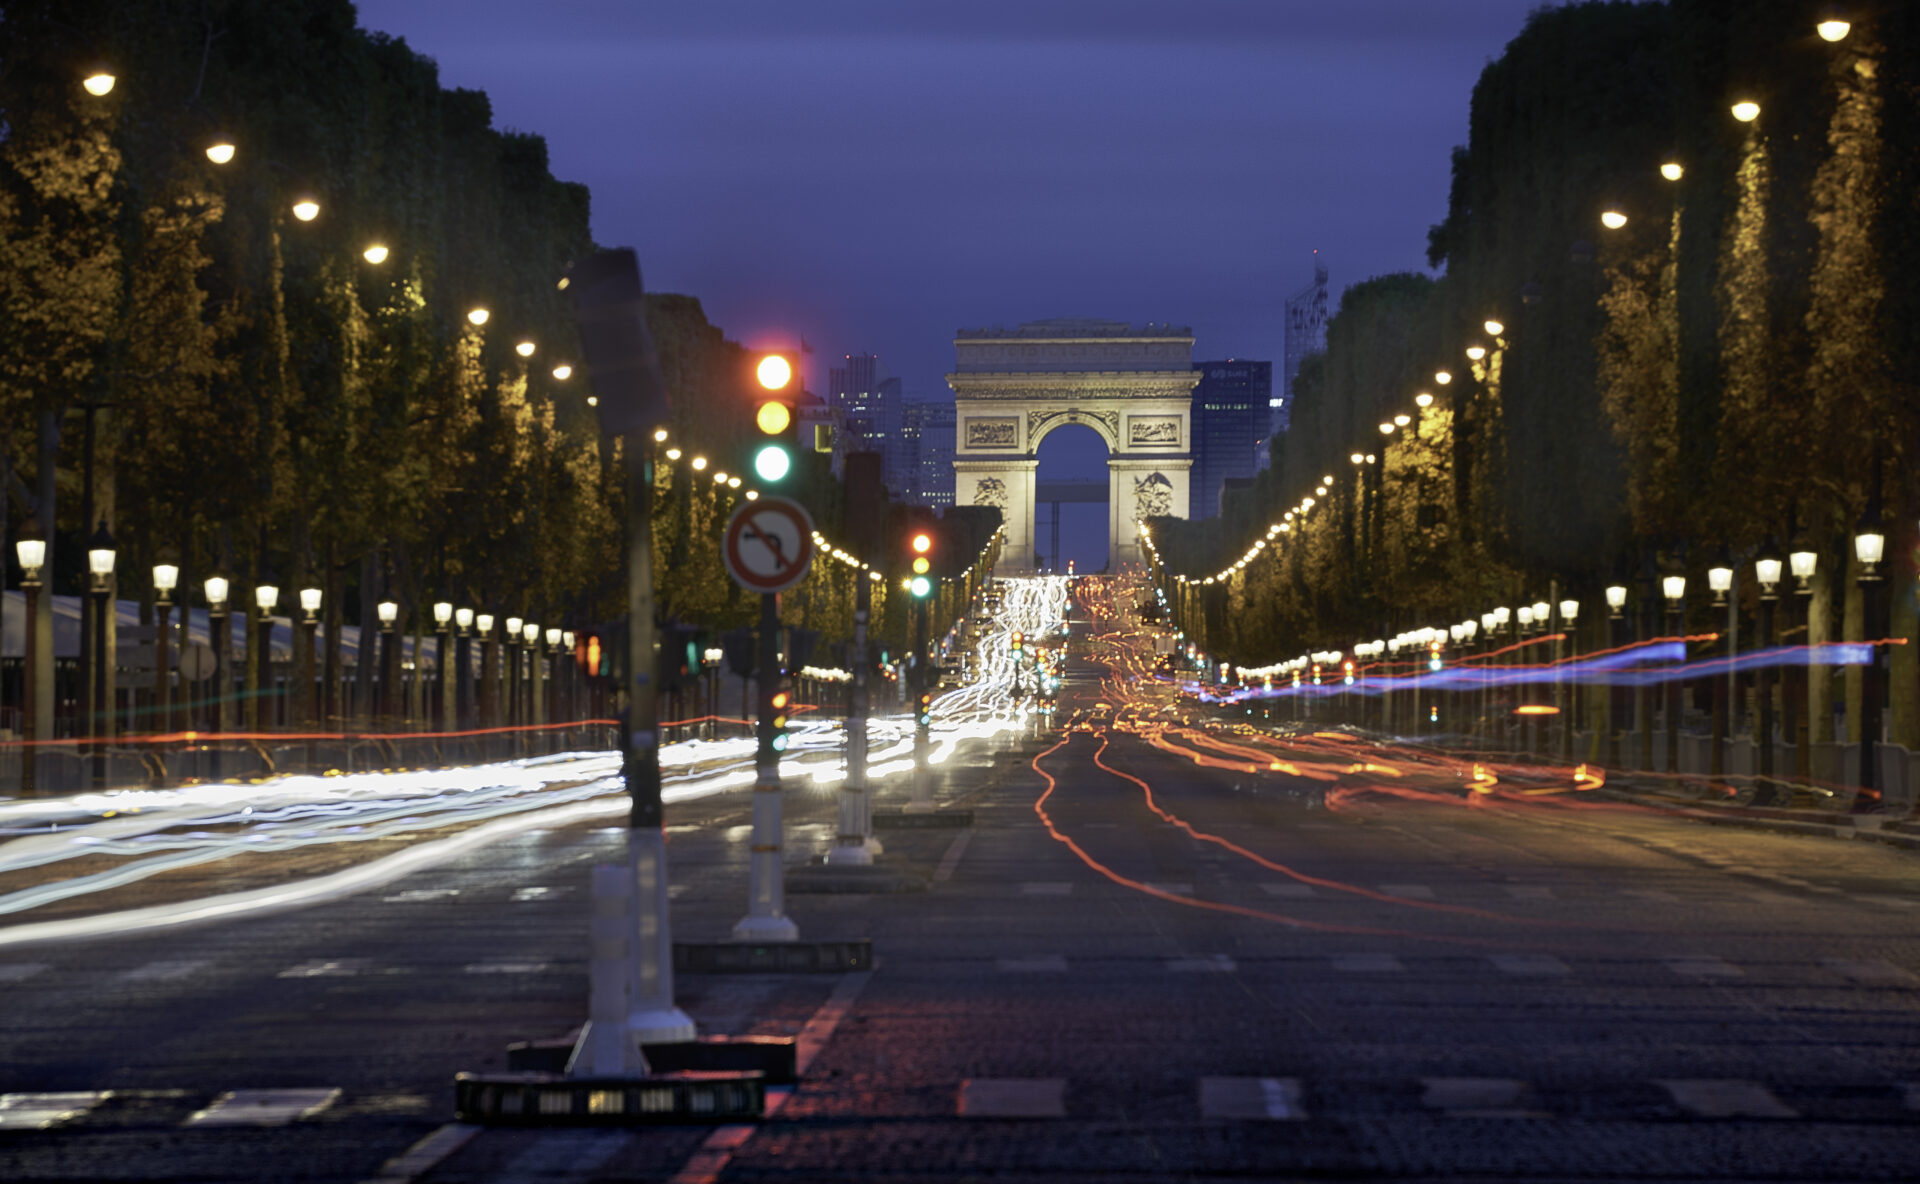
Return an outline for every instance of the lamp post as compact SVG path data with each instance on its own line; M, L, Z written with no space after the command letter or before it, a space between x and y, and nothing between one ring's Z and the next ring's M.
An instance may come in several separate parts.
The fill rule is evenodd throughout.
M384 600L377 604L376 609L379 625L381 649L379 671L380 675L379 712L384 721L382 730L395 731L399 699L398 692L399 657L396 628L399 607L396 601Z
M1562 758L1569 761L1573 760L1575 723L1581 718L1579 709L1580 685L1577 680L1565 686L1565 701L1562 705ZM1579 650L1577 624L1581 604L1576 598L1561 599L1558 606L1566 638L1566 664L1570 666L1577 659Z
M23 737L21 787L23 796L32 796L36 790L39 693L36 656L41 578L47 544L36 518L29 516L25 522L16 543L16 554L23 572L21 587L26 608L25 627L25 660L23 664Z
M452 651L450 630L455 608L451 602L441 601L433 604L433 616L437 627L436 653L440 730L448 732L455 730L455 697L452 681Z
M315 685L316 665L316 637L324 594L324 590L316 585L300 589L299 600L301 610L299 667L300 689L296 701L298 715L304 726L311 728L317 724Z
M1623 691L1609 682L1607 693L1607 713L1605 726L1608 740L1607 761L1609 769L1617 769L1621 763L1620 744ZM1626 585L1616 583L1605 588L1605 598L1609 611L1607 628L1609 648L1618 648L1626 643L1621 635L1627 628L1624 611L1628 592Z
M562 630L557 627L548 627L544 633L547 653L545 670L546 684L546 722L559 723L563 719L560 701L561 675L560 662ZM555 746L549 743L548 747L551 752Z
M459 607L455 613L456 637L453 693L455 697L455 716L457 729L464 730L473 727L473 684L471 674L471 637L475 615L470 607Z
M482 653L476 706L478 713L476 723L479 728L491 728L497 724L498 706L498 644L493 633L495 616L489 613L478 613L475 618L476 639L480 642Z
M272 687L272 613L278 602L279 588L270 575L265 575L254 591L258 615L256 633L257 643L257 693L251 704L254 731L269 731L273 723L271 707L267 703Z
M1758 585L1759 623L1755 648L1763 653L1775 644L1775 612L1778 601L1778 585L1782 577L1783 561L1777 542L1770 536L1755 559L1755 572ZM1771 778L1774 773L1774 668L1769 661L1756 672L1756 722L1757 767L1760 778Z
M93 738L93 779L96 788L104 788L107 774L107 741L112 738L114 727L114 693L108 677L114 668L108 657L107 619L113 593L113 574L116 556L115 541L103 518L89 541L88 558L94 607L92 680L93 694L90 704L90 733Z
M1853 542L1859 570L1856 577L1862 596L1861 640L1868 644L1868 661L1862 670L1861 709L1858 733L1860 738L1859 783L1861 789L1871 791L1877 788L1877 748L1882 732L1882 699L1879 665L1880 646L1873 644L1879 632L1880 594L1885 582L1880 568L1885 542L1876 489L1874 498L1856 526Z
M506 722L508 726L517 726L522 723L520 645L524 621L522 617L515 616L506 618L503 641L506 670Z
M1709 677L1712 707L1712 722L1710 744L1710 775L1716 778L1723 777L1725 772L1724 753L1732 706L1732 695L1726 678ZM1708 571L1709 588L1712 593L1712 607L1719 612L1729 614L1733 611L1729 598L1734 576L1730 557L1724 553ZM1730 659L1737 653L1734 630L1729 627L1722 629L1725 639L1720 648L1723 655Z
M1665 771L1670 775L1678 773L1680 717L1682 712L1682 693L1681 680L1677 675L1667 680L1666 708ZM1682 665L1686 659L1684 642L1679 640L1684 632L1684 600L1686 577L1675 570L1662 578L1662 591L1667 603L1668 629L1669 635L1682 645Z
M230 581L223 576L214 575L207 577L203 585L209 608L209 641L214 653L214 671L208 725L210 731L219 734L226 730L228 714L228 699L231 688L231 632L228 607L229 603ZM218 748L213 751L217 771Z
M165 733L172 731L170 647L172 595L178 583L179 567L169 561L154 564L152 572L157 620L155 639L155 731Z
M1795 745L1795 776L1803 781L1811 776L1809 688L1810 669L1804 660L1793 670L1789 704L1790 718L1785 729L1793 737ZM1797 540L1788 557L1789 569L1795 581L1796 620L1804 635L1810 621L1810 605L1814 590L1812 580L1817 568L1818 553L1803 540Z
M523 626L524 653L527 667L523 694L525 723L534 726L545 724L543 688L543 668L539 652L540 626L528 620ZM533 737L529 734L530 743Z

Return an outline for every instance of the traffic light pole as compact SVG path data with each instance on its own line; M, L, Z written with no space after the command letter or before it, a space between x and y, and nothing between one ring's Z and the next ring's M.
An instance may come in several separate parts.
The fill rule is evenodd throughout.
M744 941L781 942L798 940L797 925L784 914L784 892L782 858L782 787L779 769L780 752L776 747L776 696L781 693L781 675L778 651L778 595L762 592L759 643L759 713L757 723L756 775L753 795L748 914L733 927L733 938Z
M844 728L846 739L846 770L841 787L836 845L825 855L828 865L871 865L878 846L871 841L871 820L867 778L869 691L868 626L870 620L872 581L863 570L857 583L852 644L849 660L853 673Z
M920 698L932 690L928 676L927 639L927 599L917 598L914 605L914 694L915 728L913 748L914 769L912 789L907 809L916 812L928 812L934 809L929 761L930 739L930 714L921 709Z

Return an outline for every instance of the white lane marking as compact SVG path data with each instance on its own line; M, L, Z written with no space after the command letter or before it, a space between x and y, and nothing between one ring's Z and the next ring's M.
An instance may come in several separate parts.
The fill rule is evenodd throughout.
M1034 1118L1064 1117L1064 1078L973 1078L962 1081L957 1098L957 1114L962 1117L1001 1117Z
M1392 973L1405 971L1405 967L1396 956L1385 953L1352 953L1332 955L1332 968L1337 971L1368 973Z
M1429 900L1435 899L1435 895L1431 887L1418 884L1384 884L1379 886L1382 892L1388 895L1406 899Z
M1570 974L1570 968L1561 960L1551 955L1537 954L1498 954L1489 956L1489 960L1504 973L1517 976L1562 976Z
M1203 1077L1199 1081L1199 1103L1203 1117L1221 1119L1254 1119L1305 1120L1308 1116L1301 1101L1302 1088L1297 1078Z
M379 1174L362 1184L409 1184L463 1147L483 1129L479 1124L447 1123L420 1139L399 1155L388 1159L382 1166Z
M112 1091L73 1091L68 1092L16 1093L0 1094L0 1130L43 1129L71 1119L89 1111L112 1096Z
M239 1090L224 1092L208 1106L190 1115L181 1126L279 1126L316 1115L331 1106L342 1095L340 1088L299 1088L295 1089Z
M18 963L0 964L0 983L17 983L26 981L48 970L49 964L35 962L33 963Z
M1039 955L1026 957L1002 958L996 960L996 969L1003 973L1065 973L1068 968L1066 957L1059 955Z
M950 882L975 832L970 828L961 831L948 846L935 870L933 877L934 882Z
M1744 972L1738 967L1715 956L1707 955L1692 955L1667 959L1664 963L1671 971L1684 976L1699 978L1725 978L1744 977Z
M180 960L158 960L147 963L128 972L122 976L125 981L175 981L186 978L211 964L207 959L184 959Z
M1293 882L1263 882L1260 886L1263 892L1271 896L1300 899L1316 897L1317 893L1311 885Z
M413 889L382 897L384 903L406 903L430 901L459 895L459 889L441 888L439 889Z
M1168 960L1165 967L1169 972L1182 973L1232 973L1237 970L1237 964L1232 957L1221 954Z
M1798 1114L1775 1097L1765 1086L1753 1081L1728 1079L1659 1080L1680 1107L1704 1117L1719 1118L1733 1117L1796 1118Z
M1421 1104L1442 1111L1451 1117L1494 1118L1525 1118L1540 1117L1539 1112L1526 1108L1532 1092L1528 1082L1514 1079L1430 1077L1422 1079L1425 1087Z
M1070 896L1074 885L1070 882L1023 882L1020 886L1020 894L1028 896Z
M845 975L796 1037L796 1073L803 1075L826 1044L872 977L872 970ZM715 1184L736 1150L748 1141L757 1128L754 1123L738 1123L717 1127L670 1180L668 1184ZM778 1114L793 1092L788 1086L767 1089L764 1117L771 1118Z
M1912 972L1882 959L1875 958L1861 959L1827 958L1820 961L1829 969L1859 983L1870 985L1910 985L1920 981Z
M527 886L515 890L509 899L513 902L526 902L554 898L564 894L566 889L543 886Z
M546 962L490 962L468 964L463 967L463 973L476 975L489 974L535 974L548 970L551 964Z
M315 959L288 968L280 972L277 978L351 977L363 973L371 964L369 959L355 958L335 960Z
M1550 886L1543 885L1506 885L1505 890L1513 898L1517 900L1540 900L1555 899L1555 894Z

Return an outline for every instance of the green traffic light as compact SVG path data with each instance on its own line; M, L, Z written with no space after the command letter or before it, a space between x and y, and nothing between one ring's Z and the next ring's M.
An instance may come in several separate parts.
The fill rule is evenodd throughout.
M932 586L931 582L926 576L916 576L911 580L910 589L914 597L923 598L930 594Z
M791 459L786 449L778 444L768 444L760 449L754 459L754 470L763 481L774 482L781 480L787 476L791 467Z

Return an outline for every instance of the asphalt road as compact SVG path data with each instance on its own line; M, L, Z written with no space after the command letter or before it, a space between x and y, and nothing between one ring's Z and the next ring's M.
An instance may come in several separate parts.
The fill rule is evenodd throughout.
M44 1129L4 1129L24 1104L0 1102L0 1180L363 1180L381 1176L431 1181L756 1180L1622 1179L1908 1180L1920 1173L1920 862L1898 849L1705 826L1497 770L1498 788L1480 793L1445 759L1348 738L1253 735L1179 724L1165 691L1124 681L1141 657L1110 604L1096 598L1061 697L1063 729L1038 740L972 743L941 774L940 798L974 808L971 829L888 833L886 860L923 892L788 895L803 937L871 937L878 961L870 975L683 975L679 998L706 1031L799 1035L812 1055L800 1086L754 1126L623 1131L473 1131L449 1127L454 1071L503 1067L507 1041L561 1034L583 1017L587 871L618 856L619 832L585 825L512 839L366 895L286 914L135 939L95 940L0 952L0 1091L113 1093L65 1100L74 1116ZM672 809L676 937L715 940L745 911L746 793L730 792ZM830 841L831 796L799 790L789 795L789 859L802 862ZM306 1090L254 1106L215 1103L228 1090Z

